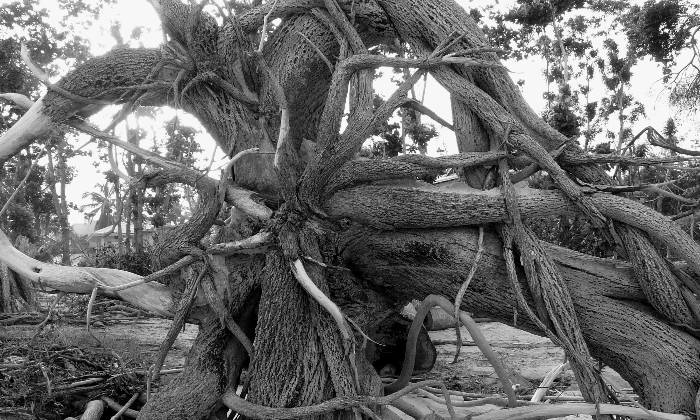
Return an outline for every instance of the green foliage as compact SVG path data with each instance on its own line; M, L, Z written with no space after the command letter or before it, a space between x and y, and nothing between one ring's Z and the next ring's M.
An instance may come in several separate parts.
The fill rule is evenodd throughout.
M83 0L57 0L61 7L52 12L29 0L6 1L0 8L0 92L19 93L35 99L41 93L41 86L37 78L30 73L20 57L20 47L22 43L26 44L33 61L41 67L51 76L55 76L58 71L88 58L89 40L82 36L84 29L90 26L105 5L113 2L113 0L98 2ZM47 234L55 235L58 231L56 212L49 189L57 180L51 180L44 165L37 164L28 178L27 183L14 198L0 224L12 237L23 235L35 242L51 242ZM40 149L34 144L24 152L6 162L0 170L0 203L4 204L23 178L32 161L36 160ZM17 121L24 111L13 104L0 101L0 134ZM70 182L74 171L60 158L55 168L66 182ZM71 152L61 134L45 141L55 147L62 146L67 154Z
M185 126L179 123L179 118L175 117L165 123L166 137L165 146L167 159L185 164L191 166L196 162L196 154L202 150L195 138L197 130L191 127Z
M197 159L196 155L202 151L200 146L196 139L198 131L191 127L182 125L177 116L165 122L164 126L166 134L164 141L165 157L170 160L182 163L188 166L195 166ZM160 227L178 222L183 216L183 209L180 203L182 196L180 189L174 183L155 189L155 193L146 195L144 199L144 209L149 216L151 224L155 227Z
M641 6L632 6L625 16L626 32L630 43L630 47L639 56L649 55L661 63L667 63L673 60L673 56L683 47L690 34L688 26L683 24L681 16L687 12L686 7L678 0L648 0Z
M585 0L517 0L518 6L507 14L506 17L508 19L524 25L544 26L552 22L554 17L576 8L580 8L584 6Z
M438 133L433 125L422 123L416 111L410 108L402 107L399 111L399 116L401 116L404 123L403 129L406 135L412 140L412 144L407 146L409 152L425 151L430 140L437 137Z
M549 110L546 111L543 117L548 124L564 135L569 138L577 137L580 133L580 122L579 118L573 110L566 102L556 101Z
M97 248L93 255L89 255L81 262L80 266L98 267L119 269L141 275L147 275L151 273L149 249L145 249L141 254L134 251L121 252L116 246L108 246Z
M51 217L55 212L50 193L45 190L46 168L35 164L24 186L20 189L8 207L7 213L0 221L0 225L6 230L13 239L18 236L24 236L35 242L39 239L36 227L37 218L41 216ZM29 154L20 153L0 168L0 203L4 205L26 175L34 160L38 158L39 149L35 148L28 148Z
M43 68L51 75L57 72L56 60L63 60L69 56L74 63L87 60L89 40L81 36L81 28L97 15L98 11L108 2L101 2L91 7L87 2L62 0L59 2L66 8L64 17L51 15L48 10L39 7L31 0L16 0L3 5L0 9L0 69L0 92L20 93L31 97L37 95L40 85L38 81L23 64L20 55L20 43L25 42L31 54L33 61ZM1 103L0 108L0 132L4 131L23 114L21 110L10 104Z

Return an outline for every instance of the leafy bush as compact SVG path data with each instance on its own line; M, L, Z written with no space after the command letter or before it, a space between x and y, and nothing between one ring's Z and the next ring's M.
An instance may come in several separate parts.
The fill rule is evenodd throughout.
M120 269L141 275L147 275L152 272L150 265L149 249L145 249L143 253L138 253L132 250L124 252L112 245L97 248L95 254L89 255L79 264L82 266Z

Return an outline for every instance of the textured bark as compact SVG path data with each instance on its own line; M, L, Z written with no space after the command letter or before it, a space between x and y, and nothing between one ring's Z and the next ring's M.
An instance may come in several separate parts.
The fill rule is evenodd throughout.
M569 288L583 334L593 355L616 370L633 385L648 406L661 411L692 410L700 375L700 341L679 329L668 324L649 305L630 265L588 256L550 245L545 245L548 254L557 264ZM407 302L435 293L450 297L455 295L476 253L478 231L462 228L430 231L420 230L379 233L360 229L349 234L343 251L348 263L359 276L370 280L377 290L398 301ZM516 300L506 276L500 241L494 233L487 233L484 242L485 251L475 277L465 295L461 310L479 313L512 325L514 314L518 312ZM516 327L543 334L520 312ZM529 293L525 292L528 299L532 303Z
M484 129L476 116L468 106L458 99L454 98L452 101L452 109L454 130L458 148L460 153L471 152L487 152L490 148L490 141L487 133ZM487 169L482 167L471 169L464 168L462 174L466 183L473 188L482 189L486 178Z
M435 57L410 63L428 69L452 94L454 126L462 155L448 158L404 158L370 162L351 160L364 140L394 111L421 73L414 74L389 101L375 110L371 107L370 68L382 59L367 55L366 47L380 43L393 49L396 36L418 55L427 57L455 31L463 36L453 49L487 47L485 38L467 12L451 0L292 0L270 2L218 24L193 6L176 0L152 0L172 41L163 49L116 50L85 63L57 84L80 97L120 103L135 99L142 104L173 104L193 113L230 156L256 146L264 153L247 155L233 164L232 187L219 189L215 181L179 167L143 175L144 184L183 182L198 189L201 205L196 215L157 244L152 255L155 266L163 266L200 247L225 198L237 207L216 241L237 240L263 231L273 239L264 263L259 256L209 257L215 288L238 320L259 288L259 306L244 326L255 329L254 357L248 373L250 402L276 407L308 406L336 396L379 395L380 383L367 359L379 365L396 359L373 347L350 349L329 314L304 291L290 271L290 262L301 260L310 280L372 337L396 330L396 314L402 303L431 294L454 296L475 256L475 232L462 226L509 222L502 194L482 191L486 169L503 155L483 153L496 141L529 156L548 171L561 191L520 191L517 204L523 217L585 213L604 228L603 217L612 220L634 266L618 261L605 261L543 244L552 270L559 270L574 307L568 325L578 325L592 355L619 371L652 408L671 411L692 410L700 381L700 341L688 333L694 321L676 276L654 248L649 238L659 241L685 259L691 272L700 276L700 247L675 224L640 204L607 193L584 193L573 177L595 184L609 183L607 175L568 144L556 161L546 152L560 148L565 140L531 110L493 53L477 53L477 66L439 62ZM161 391L142 411L142 418L187 418L208 416L226 387L236 385L245 358L227 331L206 320L187 365L187 372ZM501 254L502 244L487 225L486 251L461 308L510 322L517 307ZM0 237L1 257L18 275L67 291L87 292L100 280L115 286L141 278L116 270L62 269L21 256ZM41 127L29 127L25 121L0 142L0 159L14 153L50 124L95 113L102 105L93 101L73 100L52 90L28 116ZM170 289L151 284L115 293L121 297L168 316L174 306ZM454 166L466 168L466 181L476 189L439 189L400 180ZM284 18L258 53L252 39L272 6L272 15ZM299 146L316 141L316 151L299 160ZM280 136L281 112L289 118L289 134ZM528 317L520 316L518 327L538 332ZM350 107L346 131L340 132L347 96ZM325 418L352 417L352 411L319 416ZM263 197L269 208L255 200L252 191ZM177 293L183 282L168 282ZM391 185L389 178L414 187ZM426 367L433 363L430 356L422 358ZM539 297L525 293L530 304ZM273 152L280 151L275 169Z
M208 418L209 414L217 408L221 396L228 387L236 389L241 371L248 363L248 357L242 345L230 335L226 329L221 326L218 319L211 318L203 321L196 339L187 357L184 371L157 392L140 411L137 419L183 419L191 419ZM251 305L248 311L238 318L238 322L246 333L252 335L255 323L255 306Z
M378 395L380 388L379 379L361 352L354 352L346 356L354 358L357 367L360 389L356 389L353 381L354 373L348 370L344 361L345 351L336 331L337 326L317 303L312 301L290 273L283 257L276 253L270 253L267 258L265 271L267 275L263 278L260 314L256 331L255 352L256 356L251 368L251 385L248 400L254 403L275 407L309 405L327 400L333 396ZM347 411L331 418L353 418L352 412Z

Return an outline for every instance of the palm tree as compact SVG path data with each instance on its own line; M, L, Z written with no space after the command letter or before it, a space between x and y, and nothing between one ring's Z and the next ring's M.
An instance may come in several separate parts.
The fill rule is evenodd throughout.
M116 199L113 197L114 193L114 189L108 181L103 183L96 183L95 186L99 192L95 191L87 192L83 194L83 199L89 199L92 201L79 207L80 211L84 213L87 220L91 223L98 215L95 226L95 230L97 230L114 224L115 219Z

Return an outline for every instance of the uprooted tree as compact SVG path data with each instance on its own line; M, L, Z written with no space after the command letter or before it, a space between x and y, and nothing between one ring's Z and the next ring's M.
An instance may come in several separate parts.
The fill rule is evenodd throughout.
M5 160L58 126L70 126L122 147L159 167L132 181L151 188L179 182L197 189L200 201L191 219L160 237L150 257L155 273L146 277L119 270L57 266L36 261L14 249L4 234L0 240L0 260L17 275L42 286L73 293L97 292L117 297L174 320L159 356L163 356L185 320L201 326L183 373L151 397L140 413L141 418L199 418L221 408L221 402L249 417L272 417L269 407L308 407L290 414L321 413L323 418L354 416L349 407L374 406L371 400L353 396L377 396L405 385L397 382L384 389L372 364L378 352L362 346L361 331L371 336L393 320L404 303L438 293L452 300L467 285L460 308L509 322L519 312L517 327L548 336L565 349L586 400L603 403L614 399L598 374L601 364L609 365L630 382L648 408L670 412L694 412L700 384L700 324L697 293L700 270L700 246L669 219L618 192L600 164L624 159L617 156L592 157L544 122L528 106L471 17L452 0L278 0L229 14L220 25L200 7L175 0L150 0L160 16L169 41L157 49L118 49L84 63L53 85L0 140L0 160ZM196 116L232 161L219 181L93 128L83 120L108 104L125 104L122 116L139 105L178 107ZM355 157L363 142L407 100L406 92L427 71L451 94L454 127L461 153L439 158L411 155L372 161ZM538 241L523 219L582 213L627 261L596 258ZM374 108L371 76L379 65L416 69L389 99ZM477 175L450 191L414 179L456 166ZM553 179L556 190L515 189L514 183L542 169ZM388 50L403 42L418 59L369 54L369 47L383 45ZM661 244L686 262L670 263L656 249ZM245 401L234 393L240 383L247 394ZM271 31L267 23L277 17L282 21ZM318 405L337 396L336 405ZM467 273L478 259L473 279Z

